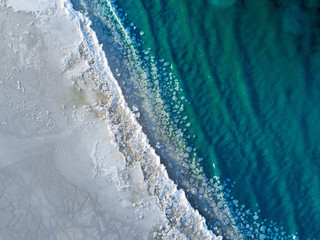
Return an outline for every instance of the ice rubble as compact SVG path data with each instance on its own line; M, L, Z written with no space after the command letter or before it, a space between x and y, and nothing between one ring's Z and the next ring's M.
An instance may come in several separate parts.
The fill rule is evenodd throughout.
M0 88L0 239L150 239L154 238L181 239L219 239L206 229L204 220L188 203L183 192L178 191L157 158L123 99L121 92L108 67L107 62L87 19L73 10L69 1L57 0L50 1L44 0L28 1L16 0L0 1ZM127 146L134 151L132 157L134 161L130 164L118 150L121 145L117 140L118 134L134 134ZM121 141L129 137L123 135Z

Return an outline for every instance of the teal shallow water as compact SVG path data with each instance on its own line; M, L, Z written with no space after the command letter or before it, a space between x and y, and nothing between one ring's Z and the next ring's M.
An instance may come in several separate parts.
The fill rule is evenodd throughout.
M320 178L320 110L318 106L320 99L320 7L319 1L260 1L250 0L236 1L226 0L176 1L154 0L119 0L110 2L117 10L121 24L131 35L133 48L138 50L137 59L131 60L145 71L150 73L150 88L141 87L141 91L147 91L151 88L157 89L162 102L154 102L146 97L140 101L148 101L152 109L154 105L164 105L169 118L182 132L187 145L194 149L184 159L189 162L196 161L202 166L207 180L217 175L225 183L222 190L237 226L244 238L263 239L294 239L293 233L303 239L320 239ZM194 204L206 218L206 208L200 197ZM216 233L215 218L207 217L208 226ZM160 131L158 137L165 141L164 133ZM170 91L175 85L179 85L176 91ZM156 65L158 73L151 73ZM141 78L136 77L136 81L142 84ZM179 110L175 109L175 104L179 105ZM119 70L113 66L114 72ZM181 183L182 188L187 186Z
M204 168L208 176L215 173L211 166L213 162L222 178L230 178L236 182L231 195L251 210L255 210L258 203L261 218L275 221L291 234L298 232L301 238L317 238L320 234L320 229L317 225L320 221L320 190L319 186L320 132L318 103L320 99L319 88L320 80L319 49L320 45L319 12L319 3L310 1L302 4L296 1L281 2L261 1L239 1L228 7L221 0L222 6L210 1L125 1L118 1L133 22L144 31L144 45L154 50L154 55L165 59L174 65L177 75L182 81L186 96L191 103L192 109L187 113L190 117L192 128L187 131L197 134L197 138L192 140L200 155L205 159Z

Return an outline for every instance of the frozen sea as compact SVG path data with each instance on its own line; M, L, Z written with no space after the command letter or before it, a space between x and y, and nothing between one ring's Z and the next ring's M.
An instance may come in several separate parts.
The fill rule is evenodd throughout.
M168 175L136 120L134 113L127 107L120 89L111 72L106 58L90 25L89 19L73 9L70 1L20 1L1 1L0 14L1 47L0 113L0 240L19 239L168 239L219 239L206 226L204 218L189 204L183 191L179 190ZM122 144L116 137L126 129L126 147L132 151L132 157L126 156L120 152Z

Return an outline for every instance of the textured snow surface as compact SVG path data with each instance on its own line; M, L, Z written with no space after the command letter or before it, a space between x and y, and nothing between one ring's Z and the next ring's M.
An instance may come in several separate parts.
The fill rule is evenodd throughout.
M218 239L205 226L203 218L193 210L182 192L177 190L158 161L153 163L158 168L149 170L160 176L148 177L152 180L145 181L146 167L138 161L129 165L123 155L118 151L119 145L115 140L116 129L108 118L106 112L119 109L113 105L129 110L126 106L117 102L121 93L117 85L111 84L101 85L101 81L114 80L94 36L85 35L84 32L90 33L88 20L73 11L69 2L60 0L17 0L5 1L1 0L0 5L0 191L0 240L23 239L157 239L161 238L168 239ZM171 208L174 212L181 208L180 216L169 219L166 211ZM99 68L105 68L105 73L110 77L98 80L103 74L97 72ZM150 187L161 189L159 194L151 194ZM118 92L118 97L111 98L107 93ZM101 103L111 101L107 108ZM166 198L172 207L166 206Z
M53 32L46 33L47 24L43 24L29 14L14 13L10 10L1 8L2 37L0 48L1 67L0 108L0 238L4 240L14 239L146 239L162 222L162 214L152 198L147 194L139 166L124 170L125 162L123 157L109 139L110 133L105 123L83 108L75 107L81 99L78 91L74 89L70 75L77 72L63 72L62 59L69 56L71 52L65 52L61 47L72 49L80 42L81 38L68 42L65 38L61 39ZM73 24L65 21L62 15L57 21L64 21L62 32L68 36L77 36ZM121 181L121 173L133 177L129 184ZM79 62L75 69L86 69L86 62ZM143 203L151 208L132 207ZM157 214L159 218L154 219L153 214Z

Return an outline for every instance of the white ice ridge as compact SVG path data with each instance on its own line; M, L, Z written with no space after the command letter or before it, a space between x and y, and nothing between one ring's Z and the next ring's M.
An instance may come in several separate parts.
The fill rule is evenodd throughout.
M169 178L163 165L160 164L159 158L148 144L147 139L126 103L119 87L111 72L106 59L88 20L73 9L71 3L67 0L0 0L0 197L0 240L17 239L83 239L87 240L106 239L221 239L207 229L203 218L191 206L184 195Z

